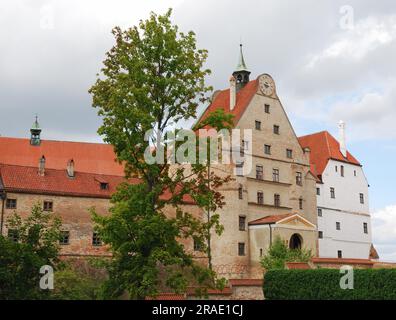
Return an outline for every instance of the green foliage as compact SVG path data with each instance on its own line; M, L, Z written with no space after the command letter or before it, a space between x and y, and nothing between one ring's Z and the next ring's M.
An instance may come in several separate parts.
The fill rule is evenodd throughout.
M60 236L60 227L61 223L58 218L52 218L50 213L43 212L40 205L38 204L33 207L30 215L24 220L15 213L8 219L6 225L8 229L12 229L16 231L19 237L19 242L14 242L4 236L0 236L0 299L34 299L49 298L49 291L39 289L39 281L41 276L39 272L40 268L44 265L49 265L53 266L57 263L58 249L59 251L58 243Z
M284 269L286 266L286 262L307 262L311 259L312 255L311 250L301 249L291 249L282 241L280 237L276 237L272 245L265 256L262 257L261 263L262 267L266 270L279 269Z
M84 270L84 268L80 266L76 267L68 263L57 271L55 272L54 277L55 280L54 285L54 289L51 293L50 298L58 300L99 300L102 296L102 287L105 280L103 273L97 273L102 269L92 269L88 271Z
M270 270L265 273L263 288L265 298L275 300L392 300L396 299L396 269L354 269L354 289L340 289L340 280L343 275L339 270L333 269L322 269L302 270L294 269L292 270Z
M192 165L188 174L183 166L171 169L169 162L149 164L145 159L145 151L154 149L152 155L157 156L165 139L165 132L180 120L195 117L198 103L207 101L206 93L212 89L206 86L204 80L210 71L203 68L208 52L197 48L194 32L182 33L170 22L171 9L165 15L150 14L150 18L125 31L117 27L112 30L116 41L114 47L107 53L102 73L89 91L93 97L93 105L104 122L97 132L104 136L105 141L113 145L118 161L123 162L127 178L140 178L140 184L122 184L112 199L111 216L103 217L93 213L93 217L103 241L109 245L114 256L107 266L109 277L104 290L108 298L116 298L126 292L133 298L142 299L148 296L153 296L165 288L182 292L191 281L188 277L192 274L197 285L213 287L219 283L211 270L195 265L191 255L186 252L181 239L197 239L204 244L209 229L214 228L217 233L221 232L218 215L214 214L206 223L185 209L184 200L187 195L203 208L210 208L213 212L223 205L223 197L214 189L229 179L216 177L211 171L207 176L206 166L199 164ZM227 124L230 119L225 116L223 122L217 114L215 124ZM173 207L175 215L170 217L165 214L165 208ZM173 141L175 146L179 146L182 142L167 136L168 140ZM168 154L169 149L166 144L164 154ZM205 185L209 177L212 181Z

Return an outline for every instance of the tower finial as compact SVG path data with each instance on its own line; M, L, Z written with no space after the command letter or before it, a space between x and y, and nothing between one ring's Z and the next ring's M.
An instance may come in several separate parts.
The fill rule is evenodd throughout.
M240 43L240 51L238 64L235 71L248 71L244 58L243 53L243 45L244 44Z
M236 88L238 92L241 89L249 82L249 78L250 72L247 68L244 58L243 53L243 46L241 42L240 44L240 51L238 64L235 71L234 70L233 75L236 80Z

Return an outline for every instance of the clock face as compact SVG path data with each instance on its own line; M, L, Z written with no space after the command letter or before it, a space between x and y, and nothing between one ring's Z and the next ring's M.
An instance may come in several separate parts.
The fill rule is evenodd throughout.
M265 95L270 96L275 92L275 85L273 79L268 75L262 75L259 80L259 84L261 92Z

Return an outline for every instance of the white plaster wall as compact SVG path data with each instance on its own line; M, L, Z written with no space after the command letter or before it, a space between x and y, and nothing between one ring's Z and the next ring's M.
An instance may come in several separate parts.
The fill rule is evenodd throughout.
M369 211L368 186L367 180L361 167L330 159L322 176L323 184L317 184L321 194L317 196L317 204L318 208L322 208L322 217L318 217L318 231L323 231L323 239L319 239L319 257L337 257L337 251L341 249L343 258L353 258L368 259L370 247L372 241L370 217ZM335 199L330 198L330 188L335 187ZM368 234L364 234L363 223L368 223ZM364 193L364 204L360 203L359 193ZM341 230L336 230L336 222L340 222L341 226ZM341 165L344 166L344 177L341 176ZM353 174L356 169L356 176ZM334 169L337 165L337 171Z

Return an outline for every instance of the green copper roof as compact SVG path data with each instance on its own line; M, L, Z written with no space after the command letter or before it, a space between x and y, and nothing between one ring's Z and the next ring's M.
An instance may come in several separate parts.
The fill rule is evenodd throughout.
M242 48L242 44L240 44L240 52L239 61L235 71L248 71L247 66L246 68L246 64L244 60Z
M35 122L33 124L31 129L40 129L40 127L38 121L38 117L36 114Z

